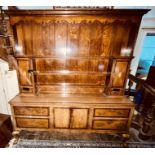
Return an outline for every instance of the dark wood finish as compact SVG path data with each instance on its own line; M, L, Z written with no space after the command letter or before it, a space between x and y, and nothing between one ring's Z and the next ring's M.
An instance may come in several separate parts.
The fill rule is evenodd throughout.
M12 69L13 65L12 67L12 63L10 59L9 58L10 54L13 54L13 50L11 44L11 39L10 24L8 18L5 16L4 11L3 9L2 11L2 6L0 6L0 58L8 62L9 64L10 69Z
M18 10L18 7L14 6L8 6L8 9L11 10Z
M115 96L120 96L124 95L124 89L120 88L112 88L108 89L108 92L106 92L110 95Z
M150 66L149 72L146 80L146 83L150 85L154 88L155 88L155 78L154 80L155 74L155 66Z
M141 16L148 12L150 10L148 9L117 9L113 9L109 10L96 8L97 9L87 9L89 10L77 9L78 10L70 9L50 10L12 10L5 11L6 14L10 16L25 16L25 15L29 16L36 15L34 16L40 15L44 16L59 15L90 15L115 15L119 17L121 17L121 14L124 17L128 16L132 16L130 17L137 15L137 16Z
M23 10L5 11L10 17L10 23L13 29L15 44L15 48L14 55L18 63L19 69L18 68L20 85L22 95L15 97L11 102L14 125L14 130L20 130L25 128L28 130L46 130L51 131L56 130L66 132L84 132L127 133L130 125L134 107L133 103L123 96L124 90L134 46L142 16L147 10L125 10L81 9L72 10L68 9L63 10L58 10L40 11L38 10L29 11ZM129 49L130 53L126 55L122 54L124 49ZM104 92L108 95L113 97L104 96ZM47 111L49 112L47 116Z
M153 133L150 133L150 131L152 127L152 123L154 119L155 105L155 88L154 90L153 85L149 85L152 81L152 76L151 78L152 73L152 71L150 75L149 73L149 76L147 80L143 80L136 77L130 74L129 77L129 89L128 91L129 93L134 82L136 83L136 87L137 91L141 91L142 92L142 96L141 101L137 107L136 107L139 112L140 112L139 117L141 119L137 119L137 122L134 122L133 125L135 125L139 130L139 138L143 140L146 140L150 138L154 135L154 131Z
M5 147L11 139L12 137L12 133L13 129L11 121L11 117L9 115L1 114L0 115L0 148Z
M155 97L154 96L152 102L153 102L147 111L143 121L142 129L141 127L139 134L139 138L143 139L141 140L146 140L150 138L152 135L149 134L152 124L153 120L154 120L155 106Z

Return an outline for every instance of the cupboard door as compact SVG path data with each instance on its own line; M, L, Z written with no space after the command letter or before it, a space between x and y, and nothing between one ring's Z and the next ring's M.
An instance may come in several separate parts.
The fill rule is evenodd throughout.
M20 85L23 86L32 86L32 76L29 72L30 69L31 71L31 60L29 59L18 59L17 62L18 60L19 71L19 75Z
M88 109L72 109L71 121L70 128L77 129L86 129L87 128L88 114Z
M128 63L130 62L126 61L116 61L116 63L114 67L114 71L112 77L112 87L124 87L126 76L128 69Z
M69 128L70 116L70 109L68 108L54 108L54 124L55 128Z

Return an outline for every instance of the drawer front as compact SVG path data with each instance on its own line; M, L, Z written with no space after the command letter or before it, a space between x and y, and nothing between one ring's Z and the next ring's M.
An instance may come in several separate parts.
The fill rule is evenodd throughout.
M122 89L116 88L114 88L110 90L110 95L116 96L114 95L118 96L117 95L119 96L124 95L124 90Z
M103 117L101 116L106 117L126 117L126 119L129 115L130 109L95 109L94 116L99 117Z
M27 118L16 118L16 121L17 127L22 128L49 128L49 120L47 119L31 118L33 119Z
M33 88L32 87L22 86L20 87L21 93L33 93Z
M23 115L38 116L48 116L49 114L49 108L47 107L14 107L14 111L15 115Z
M125 130L127 127L127 121L123 120L96 120L94 121L93 122L93 129L97 129L108 130Z
M125 83L126 76L128 69L129 62L124 60L116 60L116 63L115 60L113 65L114 69L113 67L114 71L114 74L113 72L111 80L112 84L112 87L119 87L117 88L122 87L124 87L124 83Z

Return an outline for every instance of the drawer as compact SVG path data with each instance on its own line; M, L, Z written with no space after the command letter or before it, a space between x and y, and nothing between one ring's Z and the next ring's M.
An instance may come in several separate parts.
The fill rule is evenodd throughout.
M38 116L48 116L49 114L49 108L47 107L22 107L24 106L20 107L15 106L14 109L15 116L16 115L23 115Z
M93 129L97 129L112 130L125 130L127 127L127 121L125 120L94 120L93 123Z
M124 90L119 88L112 88L110 91L110 95L116 96L120 96L124 95Z
M16 121L17 127L22 128L49 128L49 120L45 118L46 119L34 118L16 118Z
M21 93L33 93L33 88L32 87L22 86L20 87Z
M129 117L130 109L112 109L108 108L110 109L95 109L94 114L94 116L99 117L123 117L125 118Z

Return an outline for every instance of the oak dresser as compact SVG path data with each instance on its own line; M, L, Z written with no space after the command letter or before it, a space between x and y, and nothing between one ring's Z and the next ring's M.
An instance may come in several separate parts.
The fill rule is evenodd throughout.
M40 130L70 132L119 133L128 133L134 109L134 105L124 94L125 87L129 71L130 63L133 57L133 51L142 16L149 10L119 10L111 9L107 10L101 9L62 9L57 10L23 10L5 11L9 17L14 39L14 49L15 67L18 72L20 94L10 101L12 112L12 117L14 130Z

